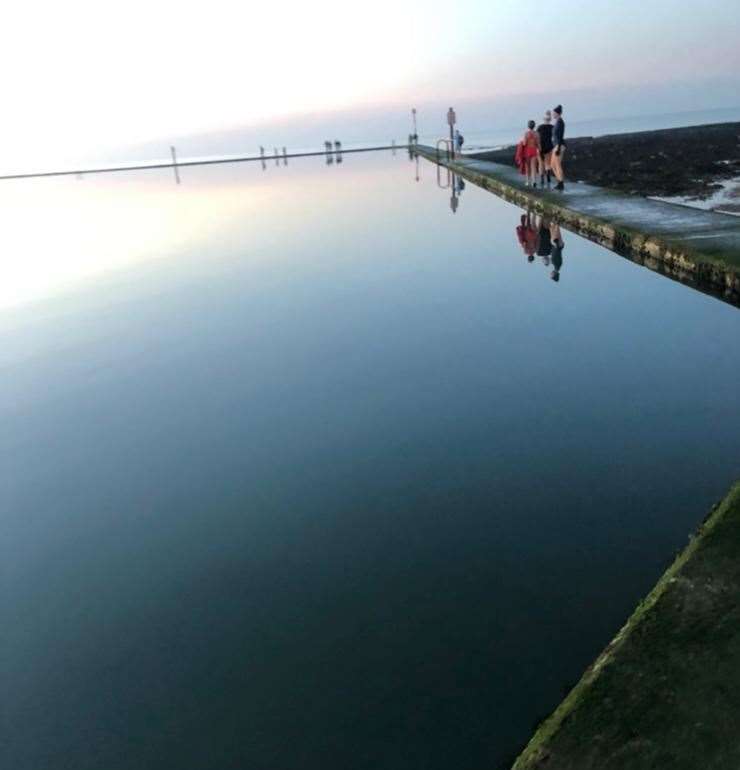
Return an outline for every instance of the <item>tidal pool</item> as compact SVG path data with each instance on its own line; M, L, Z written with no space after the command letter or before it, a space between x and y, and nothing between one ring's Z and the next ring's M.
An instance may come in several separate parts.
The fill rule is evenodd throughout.
M659 276L564 230L560 255L539 255L521 225L522 211L471 185L456 193L438 188L434 166L399 154L347 155L329 166L321 159L180 169L180 185L169 170L0 183L5 225L0 235L0 430L3 587L3 766L17 770L316 768L473 770L503 766L622 624L711 506L740 474L739 310Z

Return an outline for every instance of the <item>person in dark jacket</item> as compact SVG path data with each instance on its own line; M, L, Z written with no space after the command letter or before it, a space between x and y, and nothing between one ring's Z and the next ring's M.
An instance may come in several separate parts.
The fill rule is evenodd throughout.
M553 142L552 137L553 131L551 110L547 110L544 116L543 123L537 127L540 143L539 171L540 177L541 187L545 186L545 176L549 185L551 181L551 156L553 149Z
M551 163L552 171L558 181L555 189L560 190L564 190L564 183L563 160L566 148L565 135L565 123L562 117L563 105L559 105L552 110L556 115L552 135L553 149L551 157Z

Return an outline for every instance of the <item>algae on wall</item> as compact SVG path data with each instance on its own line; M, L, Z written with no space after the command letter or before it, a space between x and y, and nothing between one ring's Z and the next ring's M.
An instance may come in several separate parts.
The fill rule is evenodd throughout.
M723 501L714 508L694 537L614 639L552 715L540 726L512 770L652 770L665 767L674 770L736 770L740 763L740 485L736 484Z

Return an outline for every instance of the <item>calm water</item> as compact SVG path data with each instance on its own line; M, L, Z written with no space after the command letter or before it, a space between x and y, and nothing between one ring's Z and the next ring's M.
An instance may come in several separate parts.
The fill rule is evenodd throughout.
M623 622L715 500L740 473L739 311L661 277L566 232L558 283L540 256L529 262L517 240L518 209L468 184L452 214L449 191L437 189L434 168L399 155L347 156L340 167L309 159L283 167L248 165L183 170L179 187L167 171L2 184L5 225L0 237L0 366L2 561L3 766L14 770L304 768L492 768L511 756Z

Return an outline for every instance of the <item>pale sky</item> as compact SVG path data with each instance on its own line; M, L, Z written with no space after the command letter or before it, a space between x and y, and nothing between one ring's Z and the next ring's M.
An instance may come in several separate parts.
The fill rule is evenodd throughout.
M153 137L237 127L299 114L368 106L468 99L494 100L503 95L594 87L697 81L736 74L740 69L740 4L735 0L708 0L688 6L683 0L558 0L466 0L424 3L383 0L350 3L331 0L315 2L129 0L116 4L90 0L32 0L5 8L0 56L3 78L2 158L75 153L82 149L130 144ZM727 93L727 107L740 102L737 94Z

